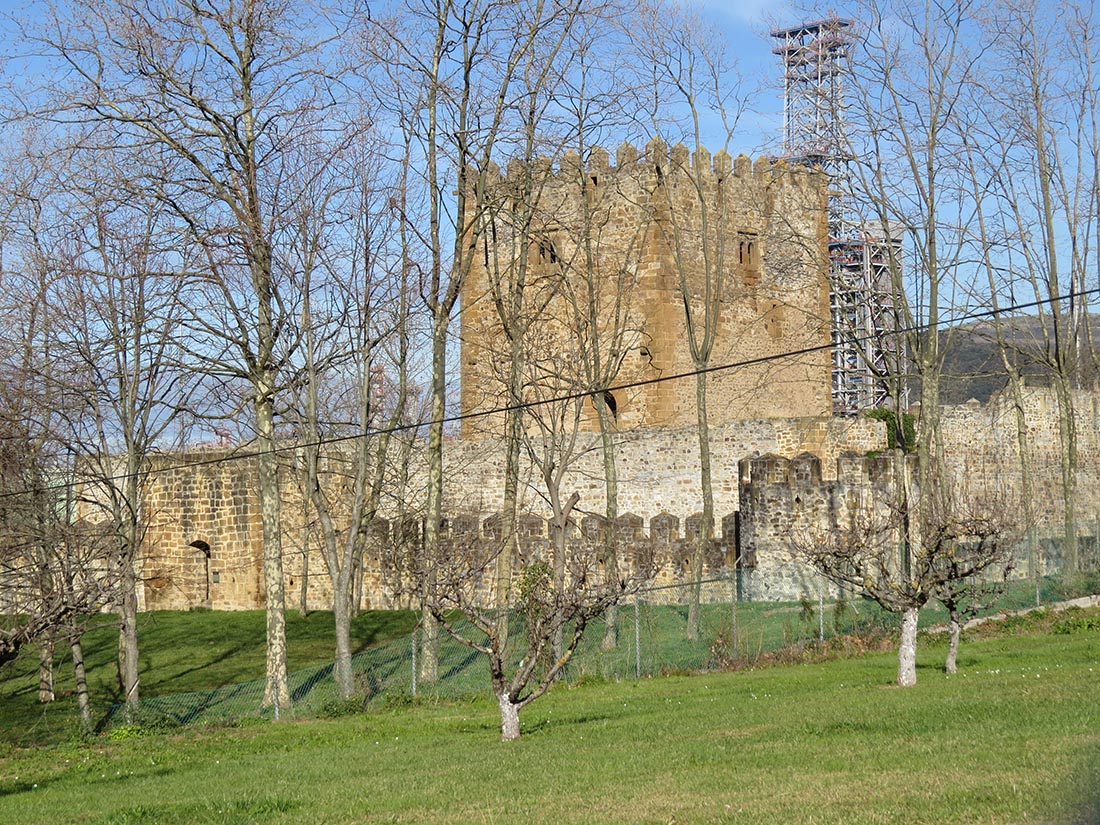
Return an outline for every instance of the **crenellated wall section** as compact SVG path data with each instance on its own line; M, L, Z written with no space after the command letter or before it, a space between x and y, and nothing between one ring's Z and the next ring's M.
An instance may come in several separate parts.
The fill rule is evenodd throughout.
M807 528L844 524L856 502L889 501L898 468L894 456L874 454L885 446L883 424L867 419L807 418L733 422L711 429L718 537L706 574L728 577L734 560L741 558L742 598L793 600L836 591L792 556L791 536ZM143 607L150 609L208 606L224 610L262 607L261 537L254 465L248 460L218 463L229 451L207 450L159 459L146 505L150 524L142 567ZM621 563L653 560L655 585L682 584L699 514L697 441L694 429L657 428L620 433L618 444L620 534L624 541ZM1010 397L1000 394L985 405L975 403L944 409L945 458L966 494L1022 510L1015 410ZM1063 507L1057 406L1050 390L1031 388L1023 398L1032 472L1032 498L1043 573L1059 570ZM503 478L498 441L453 440L446 444L446 490L450 541L459 533L491 540L495 514L502 506ZM362 607L408 606L413 600L409 560L417 545L419 521L394 519L377 525L367 555L362 590ZM284 475L283 542L288 606L298 605L304 579L310 609L328 608L332 588L319 553L318 536L304 525L300 498ZM1100 532L1100 394L1081 392L1075 396L1080 467L1078 474L1078 527L1085 564L1095 564L1095 538ZM595 434L562 487L580 495L572 547L582 547L604 509L601 460ZM532 468L524 466L521 508L525 512L521 543L533 557L545 555L549 542L545 512ZM423 472L414 468L409 500L417 501ZM726 598L728 588L716 587L714 598ZM201 460L201 466L183 468L188 460Z
M218 609L249 609L263 606L261 530L254 458L234 458L231 451L212 449L158 459L146 502L150 521L142 567L145 609L181 609L206 605ZM621 532L632 548L643 548L655 560L654 581L659 584L682 583L685 560L699 520L698 438L693 428L629 431L618 436L619 507ZM796 455L809 449L832 457L846 451L876 449L885 441L882 423L864 419L818 418L735 422L712 428L716 524L722 534L721 549L708 563L708 571L717 571L732 561L734 516L738 508L737 466L742 457L765 454ZM457 524L468 536L473 522L479 531L503 505L502 444L491 439L449 440L445 446L445 500L452 530ZM309 609L328 609L331 605L331 584L322 559L317 528L309 524L292 472L284 472L282 501L284 571L288 606L300 604L304 579ZM419 529L416 517L390 514L372 532L364 568L361 605L366 608L409 605L412 598L410 559ZM563 490L580 495L576 518L579 537L605 509L601 456L596 435L588 434L575 465L563 481ZM526 535L545 543L547 513L534 469L523 465L520 508L528 513ZM408 496L412 514L423 499L423 456L416 456ZM642 550L629 548L622 559L636 558Z
M1044 575L1062 571L1065 504L1061 432L1057 396L1050 388L1029 387L1018 400L1008 391L997 394L985 405L975 402L943 408L941 421L947 477L940 482L952 486L953 494L982 507L1003 508L1015 517L1021 536L1032 535L1035 549L1023 538L1017 550L1016 575L1027 575L1035 570ZM746 590L751 599L792 599L837 591L793 557L792 538L847 523L855 505L883 507L897 496L898 460L895 456L854 453L821 459L814 455L754 457L741 462L739 472L741 527L740 554L757 559ZM1074 391L1073 398L1078 465L1075 475L1077 524L1081 568L1100 569L1100 392ZM1019 410L1022 414L1030 479L1026 490L1022 471Z

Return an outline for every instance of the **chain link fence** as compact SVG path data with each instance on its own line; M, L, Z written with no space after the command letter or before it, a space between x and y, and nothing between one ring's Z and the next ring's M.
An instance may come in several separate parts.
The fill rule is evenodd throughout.
M750 664L775 651L805 648L842 636L893 633L899 620L871 601L859 598L824 600L825 587L805 595L801 602L740 602L736 579L713 578L703 582L698 635L689 640L686 628L691 585L654 586L623 602L590 627L563 677L564 681L637 679L675 673L696 672ZM438 679L428 683L418 677L420 630L354 655L352 661L356 689L352 699L340 698L331 664L298 670L288 677L293 706L282 713L298 718L341 714L364 707L485 695L491 688L485 657L441 630L438 645ZM114 704L100 725L101 730L129 723L155 728L200 724L220 724L274 716L272 708L263 706L264 679L209 690L144 698L136 711ZM1014 582L984 613L1026 608L1096 592L1098 582L1094 575L1071 582L1053 578ZM946 621L948 615L934 603L922 613L922 627ZM466 622L457 622L453 628L462 635L474 632ZM515 617L513 633L523 633L520 621Z

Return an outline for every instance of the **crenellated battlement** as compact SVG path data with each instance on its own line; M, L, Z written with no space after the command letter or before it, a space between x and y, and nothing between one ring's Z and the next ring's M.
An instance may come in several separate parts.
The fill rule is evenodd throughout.
M692 561L697 550L703 518L699 512L682 519L664 511L650 518L647 531L644 518L632 513L623 514L612 523L593 514L567 523L562 541L568 569L574 569L569 560L578 562L577 569L591 570L595 560L605 557L609 545L614 547L619 577L651 584L650 601L677 600L678 591L692 582ZM434 572L441 586L464 592L466 598L487 605L493 603L499 586L498 563L501 553L512 553L509 569L517 583L534 563L551 563L558 552L553 522L532 512L517 516L514 550L505 538L505 514L466 512L445 520L440 533L440 559ZM378 585L371 591L388 606L413 604L417 595L415 570L400 568L420 556L422 524L413 520L395 526L379 520L372 548L365 559L368 569L378 571ZM755 557L737 555L737 514L731 513L717 521L721 532L713 537L704 556L703 574L708 583L703 598L728 599L728 582L736 570L749 571L755 564Z
M885 425L868 418L738 422L711 430L716 518L714 544L706 562L706 575L727 584L714 586L728 596L728 581L736 571L742 598L794 600L832 590L817 573L791 555L791 536L808 527L819 530L846 523L854 509L888 505L897 498L895 487L901 465L897 453L874 453L885 446ZM211 457L233 458L234 450L225 448L153 458L143 509L148 519L141 569L142 609L182 609L201 604L224 610L262 607L262 538L254 456L214 464ZM623 436L617 450L620 517L616 522L621 564L646 566L657 586L683 584L699 532L697 433L659 428ZM1017 498L1023 493L1017 423L1007 397L996 397L984 406L976 403L943 409L942 426L947 467L976 497ZM503 472L498 443L448 441L445 541L500 547ZM1063 520L1057 397L1050 388L1028 387L1024 401L1032 475L1029 485L1041 552L1034 562L1022 554L1017 568L1023 575L1033 562L1041 574L1061 569ZM360 606L412 605L410 559L398 550L414 545L422 529L417 515L404 519L391 511L392 522L378 521L371 533ZM299 594L306 579L309 605L323 609L331 603L331 587L319 549L320 535L305 528L299 492L290 472L282 475L286 592ZM585 514L569 527L571 552L592 551L607 524L590 513L603 509L602 456L590 448L562 485L580 494ZM1078 490L1082 503L1100 501L1100 392L1077 393ZM547 557L553 538L537 499L526 499L521 506L531 511L518 522L519 548L527 560ZM1080 541L1095 543L1100 521L1090 516L1079 520ZM422 483L423 464L418 459L409 498L415 503ZM677 587L657 591L653 598L676 598Z
M612 155L603 146L589 149L587 163L573 150L565 152L557 163L545 156L537 157L529 167L518 159L509 160L503 173L498 165L491 162L486 176L488 185L514 191L526 191L535 180L540 188L559 186L611 187L623 179L664 180L674 187L681 180L709 184L729 183L746 190L750 188L762 189L789 186L807 192L824 185L826 176L818 170L761 156L755 162L743 153L733 157L724 149L713 154L703 146L693 152L681 142L669 147L660 137L654 137L641 150L628 141L621 144L614 152L615 163L611 162Z

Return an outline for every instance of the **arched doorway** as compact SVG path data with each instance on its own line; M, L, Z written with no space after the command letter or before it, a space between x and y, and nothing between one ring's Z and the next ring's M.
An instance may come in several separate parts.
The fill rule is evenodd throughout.
M202 540L194 540L189 546L198 551L201 555L201 582L200 586L202 595L202 605L208 607L211 605L211 580L210 569L211 549L209 544Z

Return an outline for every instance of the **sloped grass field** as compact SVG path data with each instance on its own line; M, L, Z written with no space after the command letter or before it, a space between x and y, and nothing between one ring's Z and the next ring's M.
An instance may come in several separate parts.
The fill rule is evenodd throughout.
M139 614L140 659L139 668L141 696L150 697L206 690L262 677L265 664L265 616L263 611L218 612L196 609L192 611L160 611ZM75 707L71 661L67 647L59 643L55 652L57 701L44 705L37 703L37 658L33 650L0 672L0 742L24 746L56 742L73 734ZM118 631L110 616L100 617L101 625L85 634L83 642L93 714L98 723L111 703L120 701L116 664ZM289 668L294 670L333 660L333 614L319 610L304 617L290 610L286 613ZM407 611L370 611L357 616L352 625L353 653L402 637L406 638L415 626L417 616Z
M737 645L733 645L731 604L704 604L699 640L685 640L686 606L648 603L621 605L618 614L619 644L611 651L601 649L604 626L593 624L565 676L569 683L593 678L610 680L750 666L764 659L789 659L790 648L815 647L820 633L841 649L864 648L865 635L848 642L849 634L893 634L898 618L861 599L824 606L824 616L818 616L819 604L807 599L800 603L741 602L737 609ZM265 715L262 705L264 654L264 614L260 611L222 613L201 611L147 613L139 615L141 708L133 722L158 728L219 724ZM440 653L440 681L434 685L415 684L412 635L416 617L410 612L366 611L353 621L352 636L357 697L352 703L340 701L330 672L333 652L331 612L317 611L303 617L294 612L287 613L288 646L294 707L290 715L299 718L354 708L369 699L373 704L404 700L415 688L420 698L450 699L488 691L488 673L483 658L445 635ZM76 731L71 662L66 646L55 649L57 701L43 705L37 702L38 674L34 650L0 672L0 740L24 747L69 739ZM123 722L114 660L117 638L109 617L99 617L100 625L84 637L95 730L102 731ZM1085 579L1072 583L1043 580L1043 602L1097 591L1100 581ZM1015 581L991 611L1034 604L1034 586ZM931 604L922 613L922 627L947 620L943 609ZM733 589L722 581L719 592Z
M897 660L888 654L726 673L561 686L524 712L522 740L506 745L499 742L496 709L488 699L392 707L326 721L268 723L71 743L7 751L0 760L0 822L37 823L669 822L960 823L1095 822L1100 814L1100 614L1080 611L1062 617L1013 620L1000 633L989 627L963 645L958 676L942 674L943 641L921 639L918 686L903 691L891 686Z

